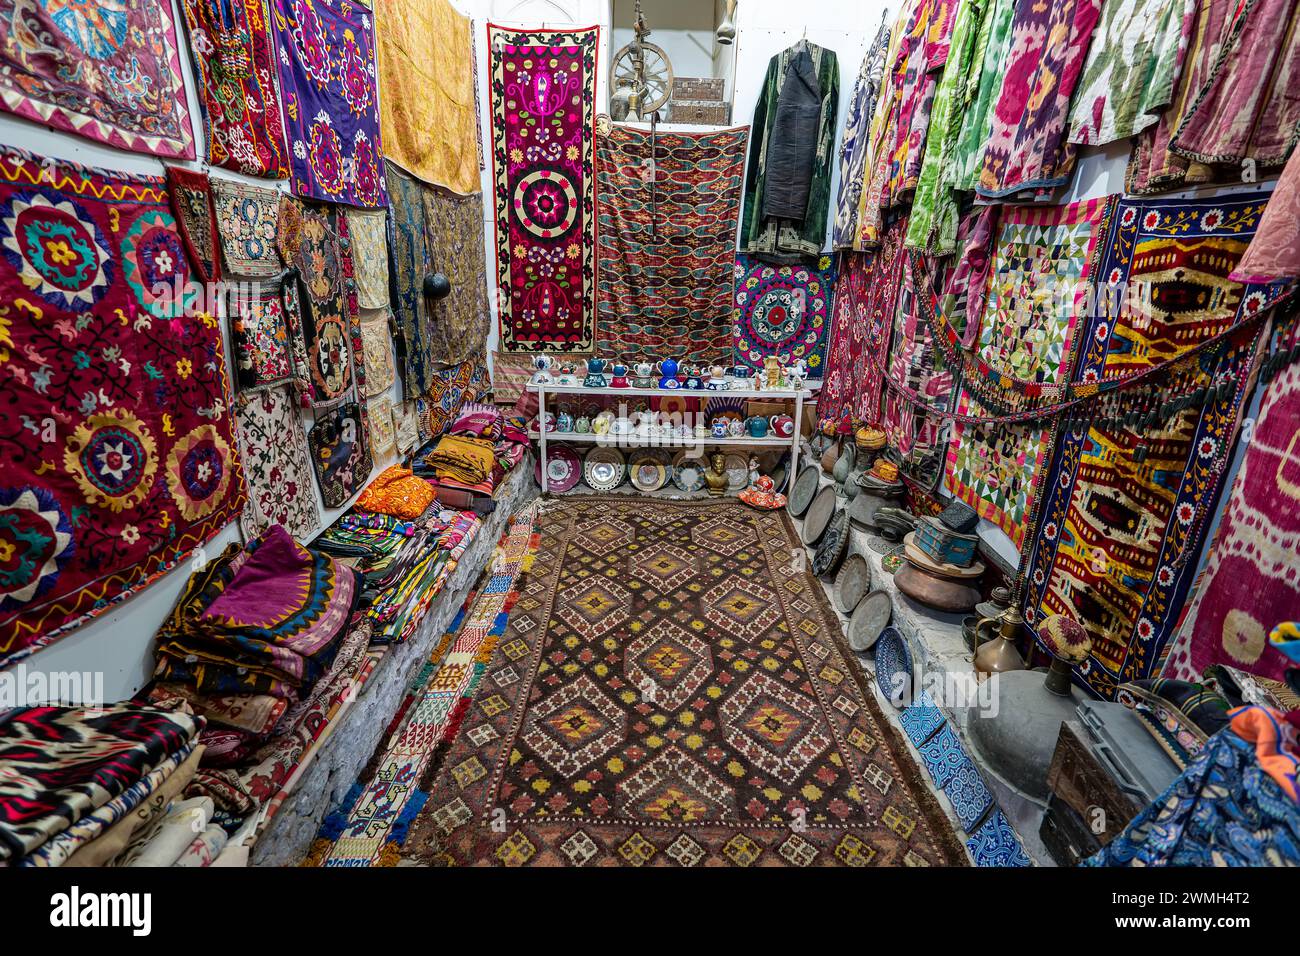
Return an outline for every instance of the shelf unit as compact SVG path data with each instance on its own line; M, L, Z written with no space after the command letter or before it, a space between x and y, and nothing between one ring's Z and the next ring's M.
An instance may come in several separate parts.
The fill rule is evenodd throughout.
M707 399L717 397L793 402L794 433L788 438L772 436L757 438L746 435L723 437L678 437L582 433L531 430L530 437L537 442L541 473L541 492L550 493L547 471L549 442L587 443L610 447L679 449L692 447L724 445L749 448L788 447L791 456L786 488L798 472L804 402L812 399L820 380L800 389L672 389L629 387L625 388L530 383L525 387L538 397L538 420L543 421L547 410L547 396L579 396L625 398L642 397L670 397Z

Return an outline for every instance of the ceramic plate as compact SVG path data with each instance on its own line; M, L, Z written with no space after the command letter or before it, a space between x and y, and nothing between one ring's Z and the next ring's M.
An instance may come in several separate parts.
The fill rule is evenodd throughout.
M665 453L659 450L638 452L634 456L629 467L629 477L634 487L643 492L651 492L659 490L668 480L670 466Z
M815 465L809 465L800 472L789 497L788 506L789 513L795 517L800 517L807 511L820 486L820 469Z
M892 602L888 592L878 589L869 593L859 602L850 619L848 630L848 639L851 649L860 652L870 649L876 642L883 630L888 626L892 613Z
M816 577L834 573L839 567L845 556L850 535L847 509L841 507L836 512L821 540L812 560L812 569Z
M705 484L704 474L707 464L703 458L687 451L682 451L674 458L672 475L672 479L676 487L683 492L695 492L704 488Z
M548 445L547 454L547 471L548 491L552 493L562 493L571 490L577 483L583 471L577 453L568 445ZM539 457L535 470L538 482L541 483L541 461Z
M905 639L899 631L892 627L885 627L875 645L875 669L877 685L883 696L898 708L905 707L911 700L913 689L913 674L911 654Z
M805 545L813 546L821 539L835 514L837 501L834 486L826 486L819 491L805 514L802 540Z
M621 486L626 476L627 468L622 452L615 448L595 447L588 452L584 461L583 478L590 487L597 491L609 491Z
M835 582L834 597L837 608L844 614L852 614L857 605L870 589L871 585L870 569L865 558L859 554L854 554L847 557L840 569Z
M748 456L737 453L730 453L725 455L725 470L728 480L727 492L733 494L745 489L749 486Z

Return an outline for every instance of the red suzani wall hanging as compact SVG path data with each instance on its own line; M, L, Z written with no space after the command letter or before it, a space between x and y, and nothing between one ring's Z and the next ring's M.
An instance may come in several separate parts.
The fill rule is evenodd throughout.
M490 89L496 213L496 242L502 350L517 352L589 352L593 349L595 305L594 108L598 26L570 31L514 31L488 24Z
M8 151L0 152L0 419L6 462L0 485L0 666L11 663L143 587L229 523L243 505L244 488L230 422L230 395L219 323L184 288L194 275L170 208L163 177L134 177Z

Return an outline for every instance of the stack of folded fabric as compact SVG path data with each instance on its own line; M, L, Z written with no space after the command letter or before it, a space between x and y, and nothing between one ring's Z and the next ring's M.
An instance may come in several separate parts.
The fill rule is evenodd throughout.
M204 721L190 714L127 702L98 709L66 707L23 707L0 713L0 826L0 861L19 866L100 865L116 859L140 829L165 808L195 773L202 749L197 740Z
M468 485L473 485L488 481L496 464L494 443L485 439L448 434L439 438L433 449L423 457L423 464L432 470L440 481L447 479Z
M374 642L379 643L401 643L414 633L436 595L440 593L481 522L472 512L442 512L437 527L431 527L408 547L389 569L367 613L374 626Z
M356 512L347 512L312 541L311 549L332 555L348 566L365 575L368 588L376 577L381 575L418 533L420 524L381 514Z
M357 500L357 507L364 511L407 520L417 519L426 512L436 499L435 486L427 478L415 476L411 469L395 463L374 479Z
M159 632L157 679L189 685L205 695L255 694L294 699L326 671L360 595L358 575L328 555L316 554L297 544L281 526L273 525L243 548L232 544L215 562L191 576L179 603Z
M416 475L437 477L440 487L491 495L499 483L526 455L529 445L525 421L520 417L506 416L496 406L474 403L465 404L445 436L436 437L415 453L412 468ZM491 462L486 458L486 446L491 446ZM467 466L466 457L472 457L472 463Z

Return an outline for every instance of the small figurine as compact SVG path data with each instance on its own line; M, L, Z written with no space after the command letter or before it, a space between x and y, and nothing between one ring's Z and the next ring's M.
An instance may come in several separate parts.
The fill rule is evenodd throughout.
M750 455L748 464L749 488L752 489L756 486L760 476L760 464L756 455Z
M726 464L725 456L719 452L715 452L710 459L710 466L705 472L705 479L709 495L713 497L719 497L726 491L729 481L725 468Z
M775 390L784 388L784 373L779 360L775 355L769 355L764 360L764 388Z

